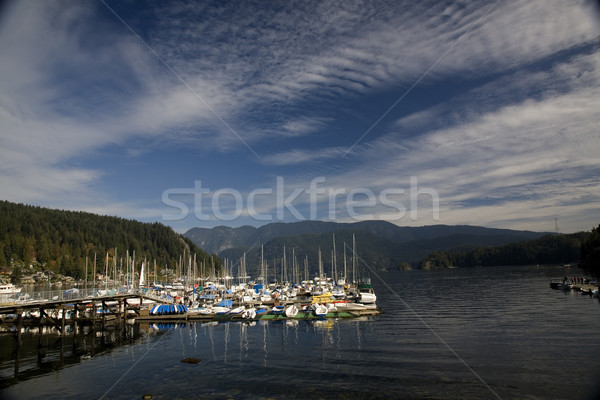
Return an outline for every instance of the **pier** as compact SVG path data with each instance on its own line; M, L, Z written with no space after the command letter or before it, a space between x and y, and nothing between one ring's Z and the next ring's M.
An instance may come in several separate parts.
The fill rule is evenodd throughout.
M108 322L115 322L119 325L125 318L134 318L139 315L145 300L157 301L156 299L140 294L118 294L109 296L85 296L74 298L55 300L38 300L0 305L0 324L10 324L16 327L15 334L17 342L21 342L21 334L23 326L54 327L63 335L69 325L74 331L80 326L88 324L93 326L100 325L102 330Z

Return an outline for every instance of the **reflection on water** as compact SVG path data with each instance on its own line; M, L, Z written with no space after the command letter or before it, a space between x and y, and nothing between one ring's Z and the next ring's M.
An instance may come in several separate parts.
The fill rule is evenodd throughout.
M135 344L139 339L139 327L134 324L123 324L104 327L106 329L94 329L90 326L66 325L64 335L58 328L46 326L38 327L23 327L21 336L17 337L16 333L5 333L0 336L1 361L0 366L0 387L7 387L16 383L38 377L88 360L95 356L105 354L118 347Z
M494 391L502 398L577 399L596 398L597 378L600 374L599 305L597 299L548 289L549 279L561 275L562 269L507 267L444 271L417 271L382 274L393 293L373 281L384 314L360 319L193 323L189 324L143 323L94 332L83 330L64 336L34 332L22 335L23 344L17 354L13 335L0 335L2 398L78 399L83 398L138 399L150 393L154 400L178 398L243 399L265 398L288 399L334 398L419 398L469 399L494 398ZM453 349L454 354L441 342L440 337ZM181 362L186 359L199 360L195 363Z

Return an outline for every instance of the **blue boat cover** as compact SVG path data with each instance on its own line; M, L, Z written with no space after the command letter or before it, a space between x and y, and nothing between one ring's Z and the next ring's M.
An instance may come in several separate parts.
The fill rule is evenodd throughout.
M225 299L227 300L222 300L219 304L218 302L218 306L223 307L232 307L233 303L233 301L229 299Z

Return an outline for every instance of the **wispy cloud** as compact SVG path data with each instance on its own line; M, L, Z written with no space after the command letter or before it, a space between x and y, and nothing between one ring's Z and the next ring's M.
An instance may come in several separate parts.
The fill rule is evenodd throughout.
M294 165L322 160L334 160L340 158L346 148L336 147L332 147L330 148L323 148L316 150L305 150L297 149L271 155L268 155L262 158L261 162L266 165L280 166L289 165Z
M359 186L377 189L407 184L410 175L439 191L444 202L442 216L448 222L474 216L495 224L501 209L514 221L521 201L538 201L533 218L544 219L560 205L567 207L573 180L582 183L567 209L585 212L599 188L585 174L596 173L599 79L598 41L600 29L588 2L536 1L501 2L455 46L451 47L490 7L487 1L458 3L418 2L412 5L363 1L242 4L180 2L131 9L125 3L107 2L147 44L245 140L263 156L260 160L226 159L240 174L248 169L248 185L254 187L281 167L297 178L289 184L305 185L317 173L326 174L331 187ZM76 204L101 211L108 204L117 212L135 216L135 202L120 200L115 193L99 195L98 188L106 177L100 164L89 165L82 159L111 147L126 148L134 141L142 141L149 149L174 148L196 149L200 155L228 154L245 149L211 111L99 3L38 3L14 2L2 18L0 28L0 175L1 196L10 200L48 204ZM421 98L409 96L342 162L339 156L430 66L435 65L417 87L434 93L419 107ZM142 199L136 208L157 212ZM143 157L143 150L127 151L129 157ZM258 165L263 175L250 179ZM489 204L473 205L485 197Z

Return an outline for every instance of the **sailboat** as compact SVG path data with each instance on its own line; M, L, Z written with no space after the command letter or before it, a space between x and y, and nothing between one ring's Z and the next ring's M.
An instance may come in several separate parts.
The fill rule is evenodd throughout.
M145 284L144 265L144 263L143 262L141 265L141 269L140 273L138 289L139 288L141 289Z

